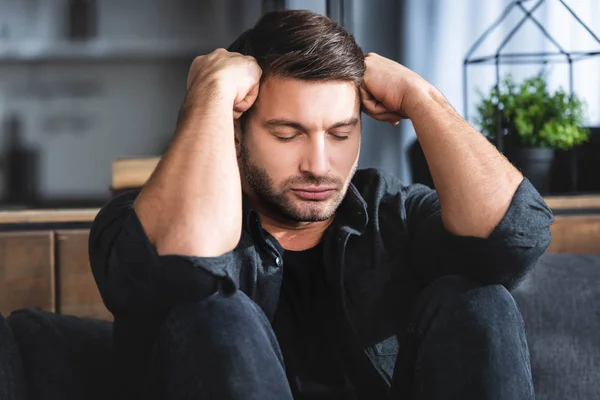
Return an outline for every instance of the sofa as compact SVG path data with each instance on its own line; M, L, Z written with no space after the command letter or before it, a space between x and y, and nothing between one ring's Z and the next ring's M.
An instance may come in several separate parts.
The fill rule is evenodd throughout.
M531 274L512 292L524 317L529 342L534 383L538 400L555 400L600 399L600 255L544 254ZM8 318L0 318L0 400L80 399L93 400L114 398L111 364L111 340L112 324L106 321L61 315L30 309L14 311Z
M600 255L546 254L540 260L532 272L513 293L525 321L530 352L536 400L585 400L600 399Z

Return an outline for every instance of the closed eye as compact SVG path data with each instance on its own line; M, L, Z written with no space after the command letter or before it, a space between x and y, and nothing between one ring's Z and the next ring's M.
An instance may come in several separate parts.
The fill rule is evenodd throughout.
M300 135L301 134L295 134L291 136L281 136L275 135L276 139L282 142L288 142L294 139Z
M331 133L331 136L333 136L335 140L341 140L339 141L346 140L349 138L349 134L341 133Z
M280 136L276 134L274 134L277 140L281 141L282 142L289 142L301 135L301 133L297 133L290 136ZM336 140L340 141L347 140L349 137L349 133L345 133L339 132L341 133L330 133L331 136Z

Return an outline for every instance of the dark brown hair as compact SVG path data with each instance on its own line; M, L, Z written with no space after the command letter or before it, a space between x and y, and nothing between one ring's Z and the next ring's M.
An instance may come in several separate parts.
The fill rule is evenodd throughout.
M263 71L262 80L271 75L275 75L305 80L328 80L353 81L357 87L361 84L365 69L364 54L352 35L333 20L323 15L304 10L284 10L265 14L254 27L244 32L229 46L228 50L252 56L256 59Z

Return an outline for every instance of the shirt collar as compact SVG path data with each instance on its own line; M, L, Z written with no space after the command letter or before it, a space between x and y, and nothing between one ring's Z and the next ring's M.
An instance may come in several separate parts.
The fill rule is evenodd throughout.
M243 218L243 230L248 231L254 241L258 240L260 244L265 244L265 236L262 227L259 213L254 209L248 197L244 193L242 194Z
M355 185L351 182L349 185L347 192L343 200L338 209L338 217L343 227L347 227L353 230L357 233L363 233L367 226L368 222L367 204Z

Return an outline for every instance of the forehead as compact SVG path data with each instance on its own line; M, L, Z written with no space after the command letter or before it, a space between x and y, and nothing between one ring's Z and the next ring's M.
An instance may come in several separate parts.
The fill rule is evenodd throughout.
M261 84L258 97L254 109L255 116L261 119L282 118L293 120L317 128L321 125L331 125L337 122L354 117L358 118L360 113L360 101L355 84L351 81L309 81L290 78L284 78L277 76L269 76Z

